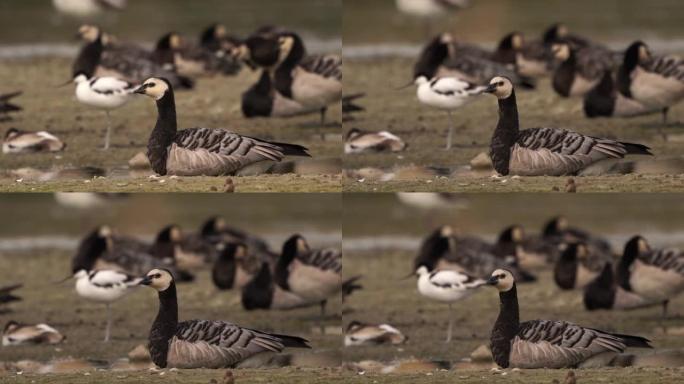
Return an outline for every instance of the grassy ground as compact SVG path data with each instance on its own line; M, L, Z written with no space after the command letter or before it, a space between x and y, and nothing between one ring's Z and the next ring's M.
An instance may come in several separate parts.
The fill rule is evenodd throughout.
M69 79L71 61L64 59L5 60L0 68L0 82L6 91L22 89L26 93L16 100L26 110L16 115L14 121L0 123L0 131L5 131L11 127L32 131L47 130L55 134L68 144L64 153L11 156L0 156L0 168L5 171L0 178L0 190L26 191L74 189L85 177L66 176L54 182L41 181L36 185L31 184L15 185L15 176L8 175L10 170L32 167L41 171L59 171L77 168L94 167L123 174L122 178L103 180L100 189L134 191L156 190L150 183L138 183L134 175L126 175L129 160L138 152L145 152L148 137L156 119L156 111L152 99L139 96L122 108L111 113L113 127L112 148L108 151L102 151L106 122L103 112L89 108L75 101L73 84L60 88L55 86ZM340 158L341 145L334 135L340 136L340 108L331 108L328 114L329 125L320 127L318 114L287 119L262 119L248 120L242 117L240 107L240 94L256 81L256 74L245 70L235 77L220 77L200 79L194 91L176 93L177 110L180 128L199 126L228 128L242 134L303 145L309 148L314 159L323 160ZM315 176L299 179L286 178L275 180L264 180L260 177L242 179L243 191L263 190L268 191L340 191L340 183L322 175L338 172L322 171ZM178 184L176 190L189 191L208 191L211 184L208 178L187 178L186 183ZM328 134L328 140L321 140L319 133Z
M383 153L345 156L344 169L377 168L385 172L399 173L407 167L431 167L442 169L447 175L467 165L477 154L488 151L489 141L497 120L496 100L487 94L454 113L455 129L454 148L449 151L443 150L448 124L447 113L421 105L416 99L414 86L400 91L395 89L410 80L412 59L380 59L363 61L347 60L345 64L345 93L366 92L368 96L362 101L368 111L357 120L345 124L345 131L353 127L374 131L387 130L399 136L409 144L407 151L397 154ZM561 99L552 92L548 79L540 82L536 91L521 91L517 93L522 127L549 126L561 127L592 135L642 143L650 146L658 161L680 160L684 131L681 123L669 125L665 130L671 137L667 143L657 134L656 125L660 123L660 117L656 115L627 119L588 119L583 116L580 99ZM484 181L491 173L484 176L457 173L447 179L425 176L416 177L409 173L404 179L383 182L368 180L358 184L358 177L344 178L345 191L411 191L415 190L452 191L550 191L554 185L565 183L558 178L524 178L524 183L512 187ZM682 190L684 183L680 180L669 179L663 175L655 175L647 181L630 176L620 177L579 178L578 183L587 185L586 191L645 191ZM678 106L670 110L670 122L684 121L684 108ZM648 173L683 174L684 169L679 166L665 171L649 169ZM630 158L639 161L647 159L642 157Z

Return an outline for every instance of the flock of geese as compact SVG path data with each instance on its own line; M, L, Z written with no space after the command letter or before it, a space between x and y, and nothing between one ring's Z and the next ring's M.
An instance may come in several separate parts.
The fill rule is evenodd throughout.
M478 292L481 287L493 286L498 290L501 303L500 312L491 332L491 348L494 360L502 368L536 368L593 367L604 365L628 347L651 348L648 340L642 337L611 333L583 327L564 321L537 320L521 322L517 294L517 283L529 284L538 280L532 272L552 268L555 282L560 289L581 291L586 310L625 310L662 305L665 317L668 302L684 291L684 251L674 248L653 249L643 237L635 236L627 241L621 253L615 251L605 238L582 229L570 226L564 217L555 217L547 222L539 235L528 235L520 225L513 225L504 229L493 243L475 236L464 234L447 225L437 228L424 239L413 264L413 275L417 276L417 290L420 296L449 305L449 320L446 342L451 341L454 318L453 308L457 302ZM345 344L351 346L356 345L404 342L406 337L388 324L376 325L355 322L347 326Z
M502 175L565 175L576 174L593 163L606 159L623 157L630 154L651 155L649 148L641 144L635 144L585 135L565 129L548 127L520 130L515 92L515 88L534 89L539 78L550 76L553 89L561 97L583 98L584 110L587 117L628 117L662 112L664 124L670 107L684 99L684 60L675 56L654 54L644 42L636 41L628 46L624 52L616 52L599 43L571 33L564 24L554 24L545 31L539 40L527 40L521 32L513 32L503 37L494 51L459 41L450 33L440 33L426 44L415 63L413 70L413 82L417 87L417 98L423 104L447 111L449 119L446 149L452 148L454 126L452 112L486 94L492 94L498 98L499 121L491 139L490 152L496 171ZM346 133L346 153L389 151L400 151L406 148L406 143L389 132L363 132L356 130ZM660 125L656 125L665 139Z
M157 122L149 137L147 154L154 171L161 175L212 176L233 174L251 164L262 161L280 161L286 156L309 156L308 149L300 145L276 142L238 134L224 128L195 128L177 130L174 90L188 90L195 88L195 79L204 76L234 76L245 66L261 72L257 81L242 93L242 109L244 117L286 117L320 112L321 125L325 125L325 114L328 107L342 101L342 63L339 55L309 55L301 37L295 32L275 26L263 26L246 38L239 38L229 34L222 24L212 24L202 31L196 44L174 31L161 37L151 51L132 43L124 42L95 25L80 26L78 33L83 45L72 66L72 81L75 85L75 96L80 103L104 111L107 125L103 149L109 149L111 144L111 129L110 112L123 106L139 94L148 96L156 101L158 112ZM66 144L49 132L27 132L14 129L7 132L3 145L3 153L15 153L65 150ZM15 94L0 96L3 113L17 108L7 101Z
M269 333L242 327L226 321L195 320L178 322L177 284L186 284L194 281L196 272L202 269L211 269L212 280L217 289L241 291L242 306L247 310L282 310L307 307L321 307L321 332L327 300L341 297L361 288L357 277L343 280L341 250L333 248L312 248L303 236L297 234L290 237L283 245L281 252L273 251L265 240L255 235L227 225L221 217L211 217L195 233L183 232L176 224L162 228L151 243L132 237L118 234L108 226L100 226L83 237L71 262L71 274L61 282L74 278L76 294L83 299L103 304L107 309L107 321L104 342L111 340L112 317L110 306L143 286L148 286L158 291L159 309L149 334L149 348L153 363L162 368L214 368L233 367L261 352L281 352L285 347L310 348L308 341L300 337ZM33 326L11 323L5 329L3 336L11 344L47 342L47 325L40 324ZM20 287L3 287L2 301L17 300L10 292Z

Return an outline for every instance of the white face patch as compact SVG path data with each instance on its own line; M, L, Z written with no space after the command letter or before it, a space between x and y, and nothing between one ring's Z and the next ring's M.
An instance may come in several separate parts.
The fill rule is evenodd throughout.
M182 239L182 234L181 229L175 226L171 228L170 233L170 237L171 241L176 242L180 242Z
M567 60L570 56L570 48L568 44L553 44L552 47L552 51L555 59L556 59L562 62Z
M497 76L490 81L490 85L495 86L495 90L492 93L497 96L498 99L505 99L511 96L513 90L513 86L509 79L503 77Z
M512 230L511 237L514 242L519 243L517 242L522 242L524 239L524 230L520 227L514 227Z
M181 46L181 40L180 36L176 34L172 34L169 38L169 45L171 49L179 49Z
M112 230L107 226L104 226L100 227L98 232L100 237L110 237L112 234Z
M299 254L305 253L309 252L310 249L308 243L302 238L298 238L297 241L297 250Z
M644 238L639 238L638 243L638 251L641 255L650 251L650 247Z
M91 25L84 25L79 28L79 34L82 39L89 42L93 42L96 41L99 35L99 28L95 26Z
M496 278L498 282L494 285L500 292L505 292L510 290L513 286L515 281L511 273L506 270L498 269L493 272L491 276Z
M173 281L173 278L167 271L158 269L154 269L147 273L146 277L150 279L150 283L149 286L159 291L164 291L169 288L169 287Z
M166 82L160 79L156 78L150 78L143 83L145 86L144 94L156 100L160 100L165 94L169 88Z
M639 56L639 61L642 62L650 60L651 57L649 52L646 46L642 45L640 45L638 50Z
M577 252L576 252L578 260L579 259L586 259L588 256L588 251L587 247L583 244L578 244L577 247Z
M449 237L453 235L454 233L454 231L452 227L448 226L443 226L440 232L442 237Z
M281 37L279 40L280 49L278 62L280 63L285 60L290 53L294 45L294 38L290 36L284 36L286 37Z
M518 50L522 48L524 43L523 38L520 34L514 34L512 37L511 44L513 49Z

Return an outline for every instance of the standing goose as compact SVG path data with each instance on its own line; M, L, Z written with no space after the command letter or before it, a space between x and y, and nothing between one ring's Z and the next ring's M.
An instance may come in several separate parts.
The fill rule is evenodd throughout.
M134 277L124 273L112 270L99 270L87 271L83 269L78 269L74 274L76 291L79 296L89 300L104 303L106 307L107 317L107 321L104 342L109 342L112 323L111 304L125 296L138 286L142 279Z
M417 287L420 294L430 299L448 303L449 309L449 323L445 342L450 342L452 338L452 331L454 319L452 304L469 296L478 288L486 284L485 280L475 278L465 273L449 270L433 270L431 273L426 265L421 265L416 271L416 275L418 276Z
M564 249L554 268L554 280L559 288L566 290L581 289L593 281L602 271L605 265L613 261L610 254L599 252L593 252L584 242L566 244Z
M355 154L367 152L400 152L406 149L408 145L399 137L387 131L372 132L368 131L363 131L357 128L351 128L345 136L345 146L344 148L345 154Z
M52 134L46 131L42 131L32 132L19 130L15 128L10 128L5 135L2 146L2 152L6 154L31 153L40 152L58 152L66 149L66 144Z
M492 56L492 60L508 65L513 66L519 75L532 78L543 77L548 75L553 64L553 59L549 49L540 41L526 41L523 34L519 32L511 32L502 38Z
M165 69L154 62L149 54L139 49L130 52L126 49L117 49L116 45L104 46L103 33L98 26L84 25L79 28L79 35L86 43L82 48L72 66L72 78L81 73L85 73L87 78L98 77L113 77L133 83L139 84L144 80L152 76L162 76L166 78L177 88L191 89L194 85L190 79L177 75L174 71Z
M684 252L677 248L652 249L644 238L640 236L633 236L625 245L624 251L616 269L616 275L618 283L624 290L632 292L650 302L661 302L663 306L663 316L667 315L667 308L669 300L678 295L684 290Z
M601 80L605 72L613 69L616 65L613 59L613 53L604 48L594 46L578 48L573 48L569 42L554 43L551 49L555 58L560 64L556 67L553 76L552 83L554 91L563 97L568 97L583 96L593 89Z
M280 161L287 155L310 157L306 148L298 145L271 142L237 134L223 129L201 128L191 128L177 131L177 126L174 93L171 84L165 78L149 78L135 92L153 98L156 102L158 113L157 122L148 142L148 157L154 171L160 175L198 176L216 176L232 174L253 163L269 160Z
M236 289L241 289L249 283L257 274L261 267L261 262L259 258L249 253L248 249L243 243L221 243L218 247L219 251L218 256L212 268L212 280L215 286L221 290Z
M430 271L439 270L452 270L461 272L481 278L487 278L496 268L507 268L513 271L520 280L527 282L535 281L536 277L517 266L514 255L492 255L492 244L484 244L481 240L457 235L451 226L442 226L434 231L423 240L418 254L414 259L413 271L417 271L423 265Z
M623 310L627 310L663 304L661 301L655 301L648 300L637 294L623 288L618 284L613 264L606 263L601 272L592 282L585 287L583 295L583 302L586 309L590 311L601 309L612 310L616 309Z
M605 159L619 159L629 154L651 155L648 146L592 137L558 128L533 128L519 131L517 104L513 85L508 78L498 76L493 78L485 92L491 93L497 97L499 108L499 120L491 141L490 152L495 170L501 175L540 176L556 176L577 174L589 165Z
M136 276L141 276L148 270L155 268L167 268L174 274L179 281L191 281L195 278L190 274L173 266L174 255L170 252L165 256L151 254L149 245L124 237L116 236L108 226L99 226L82 239L72 260L72 271L76 272L80 270L90 271L95 270L112 270L124 272Z
M158 291L159 303L159 311L152 325L149 336L149 348L152 361L161 368L207 368L214 369L235 367L252 356L265 352L281 352L285 347L302 348L310 348L307 340L299 337L267 333L238 326L227 321L197 320L178 322L178 306L175 282L171 273L162 269L153 269L147 273L140 283Z
M413 76L414 80L422 76L428 79L440 77L454 77L470 83L481 85L487 84L488 80L497 75L505 75L518 84L527 88L534 88L534 82L524 77L520 76L506 65L492 60L492 54L475 47L460 44L456 42L451 34L443 33L431 40L423 49L413 69Z
M500 311L491 333L491 349L494 360L501 368L521 368L525 369L586 367L603 365L617 354L622 353L627 347L650 348L649 340L642 337L610 333L590 328L582 327L565 321L539 320L520 322L516 283L511 272L500 269L493 272L487 283L498 288L500 301Z
M676 56L663 56L653 55L646 44L637 40L626 49L622 64L618 70L617 85L620 92L623 96L636 100L650 109L662 109L663 122L667 122L667 114L669 107L684 99L684 60Z
M415 81L417 88L417 96L419 101L424 104L447 111L449 121L449 125L446 146L446 150L451 149L453 138L454 124L453 122L452 111L474 100L475 97L479 96L486 87L473 84L455 77L436 77L430 80L424 76L419 76Z
M232 56L226 54L223 50L221 55L200 45L194 45L175 32L170 32L161 37L158 41L152 54L155 62L165 68L174 69L178 74L192 78L205 75L211 75L216 73L220 73L226 75L233 75L237 73L241 67L237 60Z
M111 126L110 111L118 108L126 104L133 96L133 92L137 86L126 81L113 77L95 77L89 78L85 72L78 71L75 75L73 80L76 85L76 97L79 102L105 111L107 123L107 128L105 137L104 150L109 149L110 143Z
M24 92L20 91L4 94L0 94L0 121L9 120L11 119L7 115L12 112L17 112L23 110L20 106L11 102L11 99L21 95Z

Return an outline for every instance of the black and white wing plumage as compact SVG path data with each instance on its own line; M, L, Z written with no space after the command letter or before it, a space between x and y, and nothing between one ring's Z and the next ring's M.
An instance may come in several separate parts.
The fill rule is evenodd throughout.
M342 80L342 58L337 55L315 55L306 57L300 62L300 66L307 71L317 74L325 78L331 78L340 81Z
M210 176L232 174L248 165L265 160L280 161L287 155L300 156L309 156L306 148L299 145L271 142L237 134L223 129L201 128L190 128L178 132L171 147L168 152L167 165L167 173L181 175L195 175L202 174Z
M650 348L649 341L641 337L607 333L602 331L583 327L563 321L534 320L521 323L517 335L512 341L509 360L510 366L522 368L536 368L540 367L555 368L574 367L599 354L606 352L621 353L629 346Z
M656 267L664 272L676 272L684 277L684 253L680 249L672 248L667 248L655 250L638 256L640 261L647 265Z
M332 248L325 248L323 249L319 249L303 254L297 256L302 263L306 265L313 266L323 271L333 271L340 274L342 270L342 253L340 250Z
M534 128L521 131L510 153L510 173L520 175L544 175L553 176L575 174L590 165L598 161L611 158L619 159L628 154L651 154L648 147L643 145L621 142L588 136L558 128Z
M586 79L595 80L601 79L603 75L606 71L610 71L616 68L619 63L615 54L608 49L598 46L589 46L587 47L577 49L575 53L576 57L576 68L579 74Z
M651 60L643 65L647 71L661 75L663 77L684 82L684 60L679 57L671 55L665 56L656 56Z
M212 368L222 368L233 367L248 358L262 352L280 352L286 347L309 348L307 340L301 338L267 333L240 327L232 323L221 321L197 320L179 322L175 335L170 342L167 360L167 366L181 368L195 368L199 367Z
M484 87L475 85L475 84L453 77L439 77L431 80L430 83L430 88L436 93L440 95L447 96L463 97L464 98L480 94Z

